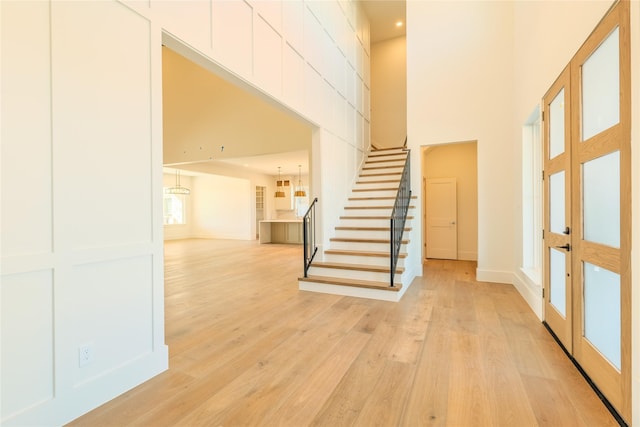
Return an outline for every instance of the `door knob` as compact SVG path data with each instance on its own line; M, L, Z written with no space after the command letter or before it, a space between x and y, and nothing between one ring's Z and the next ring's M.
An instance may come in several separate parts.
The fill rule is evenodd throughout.
M556 248L563 249L570 252L571 248L570 244L567 243L567 244L559 246L556 246Z

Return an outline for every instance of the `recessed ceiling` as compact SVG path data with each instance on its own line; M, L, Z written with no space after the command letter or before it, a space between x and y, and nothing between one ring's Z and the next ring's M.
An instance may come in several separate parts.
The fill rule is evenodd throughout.
M406 0L360 0L359 2L363 9L369 19L370 25L370 40L372 44L389 39L406 35ZM399 20L403 25L401 26L396 25Z

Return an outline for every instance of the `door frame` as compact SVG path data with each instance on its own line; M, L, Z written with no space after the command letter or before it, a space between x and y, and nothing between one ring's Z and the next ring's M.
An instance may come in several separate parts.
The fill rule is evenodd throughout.
M422 225L422 229L421 236L422 240L421 249L422 263L427 262L426 251L427 234L426 217L426 190L425 181L428 175L428 168L426 159L430 150L445 146L453 146L461 144L475 144L475 166L476 170L475 181L475 202L474 206L475 212L475 246L472 251L461 251L458 246L458 259L477 262L479 256L478 233L478 226L479 222L478 211L478 155L479 145L477 140L460 140L462 141L446 142L421 146L420 156L421 174L421 216L420 220ZM418 221L418 218L413 219Z

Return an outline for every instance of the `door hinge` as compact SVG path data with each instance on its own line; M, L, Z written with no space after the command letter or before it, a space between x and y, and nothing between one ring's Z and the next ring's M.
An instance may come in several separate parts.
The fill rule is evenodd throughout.
M542 240L544 240L544 236L545 232L544 234L544 229L542 229Z
M544 171L543 169L541 173L542 177L542 181L544 181Z
M545 294L545 288L542 288L542 297L544 300Z
M541 121L544 121L544 109L541 113Z

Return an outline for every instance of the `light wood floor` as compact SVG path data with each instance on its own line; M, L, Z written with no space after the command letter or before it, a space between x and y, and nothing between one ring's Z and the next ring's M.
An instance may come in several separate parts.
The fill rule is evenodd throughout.
M301 246L259 245L255 242L238 241L189 240L166 242L166 340L170 350L171 369L75 421L72 426L256 426L427 426L596 426L617 425L600 401L512 286L474 281L475 263L458 261L427 261L423 277L417 279L399 303L385 302L298 291L296 279L302 270Z

